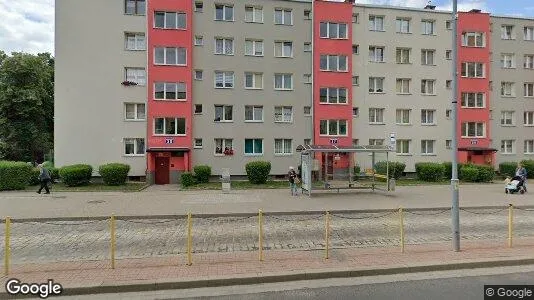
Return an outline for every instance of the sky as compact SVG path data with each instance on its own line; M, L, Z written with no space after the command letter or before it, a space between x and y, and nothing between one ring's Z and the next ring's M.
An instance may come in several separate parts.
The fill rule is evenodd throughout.
M0 0L0 49L8 53L15 51L32 53L49 52L54 53L54 6L55 0ZM458 0L459 10L469 10L475 8L498 15L505 15L525 17L534 17L534 0ZM404 6L422 8L428 3L428 0L356 0L356 3L369 4L384 4L398 6ZM448 10L452 10L451 0L433 0L432 4L437 6L437 9ZM124 1L122 0L108 0L111 1ZM79 0L67 0L70 1L81 1Z

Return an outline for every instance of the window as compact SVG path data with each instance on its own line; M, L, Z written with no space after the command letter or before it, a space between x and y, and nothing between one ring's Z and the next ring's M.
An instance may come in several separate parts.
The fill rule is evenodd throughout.
M485 47L485 34L482 32L466 32L462 34L462 46L467 47Z
M245 72L245 88L248 89L263 89L263 73L262 73Z
M534 97L534 83L524 83L524 97Z
M427 79L423 79L421 82L421 93L424 95L435 95L435 80Z
M352 145L354 146L358 146L359 144L359 139L352 139Z
M445 144L446 149L452 149L452 140L447 140L446 139Z
M501 153L504 154L515 154L515 140L501 140Z
M125 119L128 120L145 120L146 118L146 107L144 103L125 103Z
M383 87L384 83L384 77L370 77L369 80L369 93L383 93L384 91Z
M421 140L421 154L426 155L433 155L436 153L434 152L435 146L435 140Z
M511 82L501 82L501 96L510 97L514 97L515 95L515 83Z
M369 49L369 61L372 62L384 62L384 53L385 47L370 46Z
M263 23L263 8L261 7L246 6L245 9L245 22L256 23Z
M275 74L274 78L275 90L292 90L293 86L292 82L293 76L292 74Z
M203 2L195 2L195 12L199 12L199 13L203 12Z
M194 141L194 148L197 149L201 149L203 146L203 140L200 138L195 138Z
M352 53L357 55L358 53L359 55L359 45L353 45L352 48Z
M352 23L359 23L359 14L357 13L353 13L352 18Z
M203 80L203 71L201 70L195 70L194 77L195 80Z
M275 9L274 20L274 24L277 25L293 25L292 18L292 10L290 9L277 8Z
M354 86L358 86L359 84L359 76L352 76L352 85Z
M446 80L446 89L452 89L452 80Z
M124 155L133 156L144 155L145 153L145 139L143 138L124 138L124 144L125 146Z
M234 86L234 72L232 71L215 71L215 88L233 88Z
M275 139L275 143L274 152L275 155L291 155L292 153L292 140L290 139Z
M524 126L534 126L534 111L527 111L525 112L524 113Z
M452 22L449 20L448 20L445 22L445 26L447 30L452 30Z
M320 38L337 39L347 39L347 24L343 23L342 23L321 22L320 25Z
M466 93L462 93L461 103L461 107L464 108L484 108L485 106L485 97L484 93L473 93L470 92Z
M312 50L312 46L310 42L305 42L304 45L304 52L311 52Z
M293 51L292 42L288 41L277 41L279 42L275 42L275 57L292 57L293 55Z
M197 46L203 46L204 42L203 44L203 36L195 36L194 45Z
M125 0L125 14L132 15L145 15L146 11L146 4L145 0Z
M311 143L311 139L304 139L304 145L310 145Z
M452 114L452 110L448 109L446 111L446 119L451 119Z
M352 112L353 117L358 117L359 115L359 108L357 107L353 107Z
M524 26L524 40L527 41L534 41L534 27L530 26L526 26L525 28Z
M215 38L215 47L214 54L223 55L234 55L234 46L233 39L231 38Z
M431 20L423 20L422 23L422 34L425 35L434 35L435 33L435 21Z
M229 122L233 121L233 106L229 105L215 105L215 117L214 121L217 122Z
M370 15L369 18L369 30L372 31L384 31L384 17L382 16L376 16Z
M182 12L167 12L155 11L154 14L154 28L167 29L186 29L186 14Z
M125 73L126 81L133 82L137 84L138 85L142 86L146 85L146 72L144 68L125 68Z
M185 118L155 118L154 135L185 135L186 133Z
M195 107L194 114L202 114L203 110L202 108L202 104L195 104Z
M263 106L254 106L246 105L245 108L245 122L263 122Z
M320 88L320 103L339 104L346 104L347 102L347 89L345 88Z
M347 67L347 56L341 55L320 55L320 70L323 71L345 72L348 70Z
M397 18L396 21L396 32L399 33L410 33L410 19L406 18Z
M410 123L410 116L411 110L409 109L397 109L396 112L396 124L401 125L409 125Z
M534 140L525 140L524 143L524 154L534 154Z
M501 54L501 67L504 68L514 68L515 66L514 59L514 55L512 54L503 54L505 53Z
M465 122L467 123L462 123L462 137L464 138L473 137L477 137L481 138L485 136L485 124L481 122Z
M303 74L303 79L304 83L309 84L313 83L312 82L312 75L310 74Z
M263 46L263 41L261 40L254 40L249 39L245 40L245 55L248 56L263 56L264 47Z
M525 55L524 58L524 68L527 69L534 69L534 55Z
M383 108L369 108L369 123L372 124L384 124L384 113L385 109Z
M410 62L410 55L411 49L407 48L397 48L396 51L396 63L401 64L409 64Z
M186 48L162 47L156 47L154 53L154 64L159 65L186 65Z
M461 65L461 75L462 77L473 78L484 78L484 64L482 63L470 62L463 62Z
M245 155L263 155L263 139L245 139Z
M421 53L421 64L424 65L434 65L434 58L435 50L422 50Z
M346 136L347 134L347 120L320 120L320 135L327 136Z
M409 94L410 92L410 79L403 78L400 78L396 79L396 92L399 94Z
M186 84L182 82L177 83L165 82L155 82L154 87L154 100L187 100Z
M501 114L501 125L506 126L513 126L515 125L514 112L515 111L502 111Z
M216 138L215 141L215 155L222 155L228 150L233 150L233 141L232 139L228 139Z
M126 45L125 46L126 50L135 51L142 50L146 50L146 43L145 34L141 33L125 33L125 41Z
M304 115L307 116L311 116L311 107L309 106L305 106L304 109Z
M292 113L292 107L290 106L275 106L274 117L274 122L277 123L291 123L292 121L293 114Z
M424 125L435 125L435 110L428 110L424 109L422 110L421 111L421 124Z
M311 20L311 10L304 10L304 19L307 20Z
M406 155L410 154L410 144L411 140L402 140L402 139L396 141L396 154L401 155Z
M234 7L230 5L216 4L215 5L215 20L218 21L234 21Z
M506 40L511 40L514 38L513 33L514 26L512 25L502 25L501 28L501 39Z
M446 50L445 55L446 60L451 60L452 58L452 50Z
M372 146L377 146L384 145L384 139L369 139L369 145Z

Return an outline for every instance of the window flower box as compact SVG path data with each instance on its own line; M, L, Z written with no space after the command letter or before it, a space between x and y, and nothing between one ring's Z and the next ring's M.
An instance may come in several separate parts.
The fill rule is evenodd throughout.
M225 149L223 153L226 155L232 155L234 154L234 150L232 149Z

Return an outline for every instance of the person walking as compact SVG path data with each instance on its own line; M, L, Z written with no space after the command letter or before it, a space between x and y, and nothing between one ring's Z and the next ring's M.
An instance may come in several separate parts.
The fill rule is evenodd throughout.
M290 184L291 194L293 196L298 196L297 187L297 182L298 178L297 174L294 169L294 167L290 166L289 169L288 175L288 179Z
M38 167L40 171L39 178L38 176L40 183L40 187L38 191L36 192L40 195L43 188L46 190L45 194L50 194L49 188L48 185L51 180L51 177L49 171L42 165L44 164L39 164Z
M523 182L523 184L525 192L527 191L527 185L526 187L527 179L527 172L526 167L525 169L520 161L517 165L516 172L515 176L519 176L522 178Z

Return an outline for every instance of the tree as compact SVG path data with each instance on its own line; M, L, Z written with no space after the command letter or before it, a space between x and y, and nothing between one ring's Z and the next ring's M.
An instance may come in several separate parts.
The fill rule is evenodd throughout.
M42 161L44 154L52 148L53 138L53 96L54 60L48 52L36 55L24 53L14 53L10 56L4 56L2 51L0 55L0 158L11 160L26 161Z

